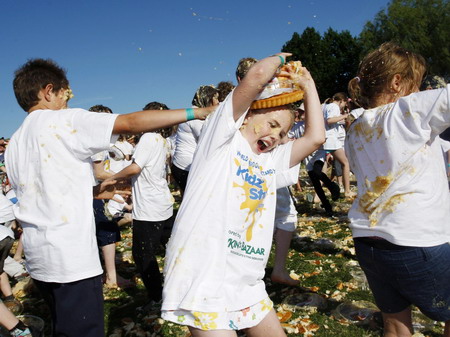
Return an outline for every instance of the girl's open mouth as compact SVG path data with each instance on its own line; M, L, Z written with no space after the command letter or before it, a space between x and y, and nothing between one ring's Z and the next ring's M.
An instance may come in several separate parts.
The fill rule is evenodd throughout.
M257 141L259 151L262 152L266 149L267 149L269 145L264 141L262 140L258 140L258 143Z

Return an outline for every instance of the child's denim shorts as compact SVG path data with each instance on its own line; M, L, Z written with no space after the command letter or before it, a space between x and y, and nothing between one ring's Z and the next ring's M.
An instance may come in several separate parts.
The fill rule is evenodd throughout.
M437 321L445 321L450 320L450 244L446 243L438 246L428 247L406 247L394 245L385 240L366 238L355 238L355 244L356 254L360 265L366 275L377 305L383 313L397 313L403 311L412 304L418 307L428 317Z

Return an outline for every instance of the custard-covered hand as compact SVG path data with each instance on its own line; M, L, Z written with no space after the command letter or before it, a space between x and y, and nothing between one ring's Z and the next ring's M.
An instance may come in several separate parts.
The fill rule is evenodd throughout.
M301 89L305 90L308 87L309 83L308 79L312 79L310 74L306 68L302 66L301 61L291 61L285 65L281 68L279 73L278 73L277 77L282 87L283 82L290 84L284 87L290 87L296 90Z
M296 73L292 75L292 80L295 81L296 85L297 85L306 92L307 92L309 88L315 88L315 84L313 79L309 71L305 67L301 67L299 73Z

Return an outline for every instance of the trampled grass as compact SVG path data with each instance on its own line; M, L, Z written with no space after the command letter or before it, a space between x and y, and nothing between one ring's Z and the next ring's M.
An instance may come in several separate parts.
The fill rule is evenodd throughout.
M353 243L346 216L351 201L342 199L335 203L336 217L327 218L320 209L309 201L307 195L313 193L312 188L304 184L303 192L294 192L299 213L297 230L291 245L287 262L288 270L301 281L301 287L291 287L272 283L269 277L273 264L273 251L266 270L266 287L283 326L289 337L297 336L342 337L382 336L381 314L377 313L366 317L364 310L352 316L353 320L344 318L337 313L341 304L354 301L374 302L372 295L365 283L361 281L354 253ZM187 328L162 320L159 316L160 306L154 305L148 312L142 313L136 309L146 303L145 291L141 281L135 274L135 269L131 255L131 228L123 228L122 240L117 247L117 267L120 275L136 281L136 287L127 289L105 290L105 323L106 335L111 337L130 336L159 336L163 337L176 336L190 336ZM50 327L48 310L38 294L29 291L20 293L25 309L24 313L42 317L46 322L45 334L49 337ZM443 330L441 324L419 318L415 318L418 333L431 337L440 336ZM162 268L164 251L162 249L159 261ZM320 305L316 306L318 300Z

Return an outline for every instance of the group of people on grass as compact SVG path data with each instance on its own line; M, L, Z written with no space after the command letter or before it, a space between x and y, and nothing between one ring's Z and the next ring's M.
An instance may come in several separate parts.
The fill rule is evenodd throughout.
M348 89L353 102L361 108L344 137L342 125L349 115L340 113L349 100L339 93L322 107L312 76L304 66L300 71L285 60L291 54L281 53L256 61L241 61L237 73L238 84L222 101L219 93L201 87L190 108L170 110L162 104L153 104L138 112L119 115L104 111L90 111L67 107L70 88L64 70L51 60L32 59L15 72L13 87L18 103L29 114L10 140L5 155L6 170L18 201L13 207L14 216L23 228L22 238L28 271L51 309L53 336L104 336L102 281L103 273L98 252L99 225L104 229L102 250L107 271L108 246L115 243L117 230L106 225L112 218L100 219L105 212L104 200L123 198L120 182L131 178L133 237L133 256L151 301L162 301L161 314L163 319L188 326L193 336L236 336L236 330L244 330L248 336L285 336L262 280L275 232L276 258L272 280L292 285L298 284L287 275L284 264L297 217L287 187L298 182L300 163L315 152L321 152L308 170L318 193L322 181L336 199L339 187L323 181L321 162L328 153L341 163L345 195L355 198L349 216L357 257L383 316L385 336L409 336L412 332L410 305L415 305L430 318L445 322L445 336L450 336L450 226L450 196L439 135L450 126L450 87L419 91L426 68L424 58L392 43L385 43L364 58ZM154 253L162 231L173 214L173 201L166 179L169 148L161 130L178 124L174 158L182 140L192 136L195 143L192 158L173 159L171 173L182 189L182 199L166 249L164 275L160 275ZM267 108L251 108L274 77L285 77L304 91L304 130L299 138L288 139L297 107L284 103ZM105 153L120 135L143 133L127 166L115 173L105 169ZM0 303L0 322L15 336L31 336L32 332ZM350 168L356 177L357 195L353 196L349 183ZM112 285L121 280L110 271ZM8 250L8 239L0 250ZM94 176L93 162L99 164Z

